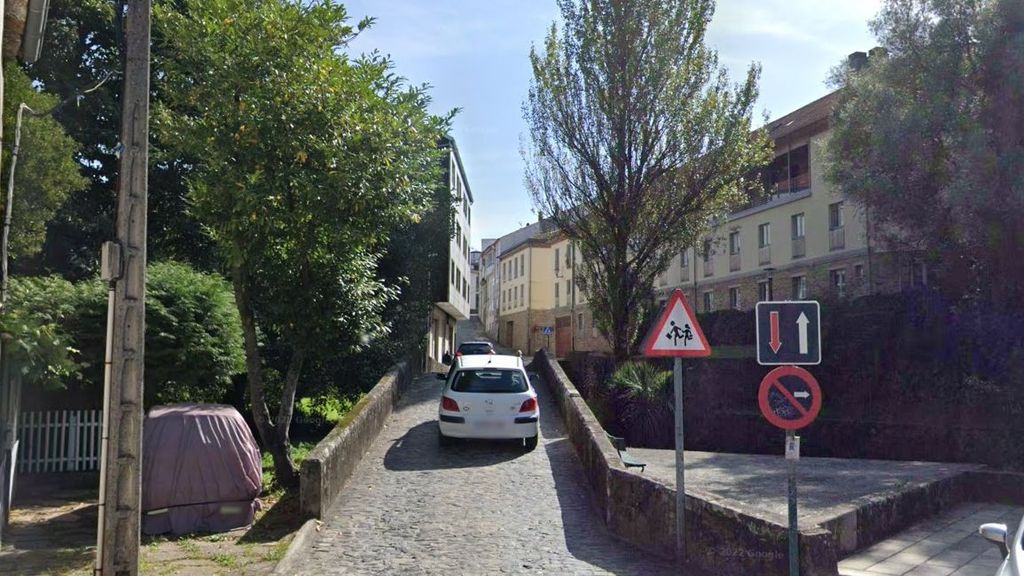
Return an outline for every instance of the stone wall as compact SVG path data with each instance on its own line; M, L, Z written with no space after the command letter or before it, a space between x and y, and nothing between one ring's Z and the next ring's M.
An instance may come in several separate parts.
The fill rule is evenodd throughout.
M608 529L617 536L649 552L667 557L674 556L675 538L675 490L655 480L626 470L597 420L559 365L549 359L543 350L534 355L533 367L547 382L564 419L568 436L576 450ZM685 497L687 562L716 574L754 574L770 576L788 574L787 531L785 519L767 519L750 516L706 494L690 489ZM826 530L815 527L801 530L800 541L801 573L807 576L833 576L837 574L837 552L834 539Z
M380 432L401 396L408 388L414 376L414 361L407 359L394 367L380 379L371 391L361 399L327 436L309 453L301 465L300 486L300 506L304 515L311 517L322 518L340 493L364 454Z

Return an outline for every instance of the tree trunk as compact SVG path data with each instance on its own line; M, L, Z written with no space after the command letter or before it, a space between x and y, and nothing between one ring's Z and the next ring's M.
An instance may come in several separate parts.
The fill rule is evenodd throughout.
M247 377L251 408L254 421L263 446L272 455L277 482L282 486L289 487L297 485L298 477L291 456L287 433L290 420L284 423L284 437L279 432L281 426L274 427L266 401L255 321L251 301L248 270L244 263L233 266L233 281L236 303L240 316L244 340L246 360ZM289 405L289 416L292 409ZM289 375L292 371L290 366Z

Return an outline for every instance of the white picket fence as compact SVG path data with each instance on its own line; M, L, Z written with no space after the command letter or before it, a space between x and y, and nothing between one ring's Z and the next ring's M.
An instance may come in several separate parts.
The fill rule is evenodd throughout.
M22 412L18 426L19 448L17 458L17 470L22 473L81 471L99 470L101 443L102 410L62 410L41 412Z

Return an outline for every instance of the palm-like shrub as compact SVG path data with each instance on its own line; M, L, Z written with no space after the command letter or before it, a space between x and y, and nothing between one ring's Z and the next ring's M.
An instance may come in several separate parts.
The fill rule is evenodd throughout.
M634 445L653 448L670 448L673 440L672 413L667 390L673 374L669 371L659 370L656 366L642 362L627 362L618 368L610 380L617 399L615 403L620 428L628 443Z

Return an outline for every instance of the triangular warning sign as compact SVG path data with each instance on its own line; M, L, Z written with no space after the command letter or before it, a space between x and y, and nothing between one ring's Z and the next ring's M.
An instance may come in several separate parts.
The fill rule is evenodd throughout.
M660 317L644 340L642 355L650 357L705 357L711 355L711 348L698 323L682 291L677 289L673 292Z

